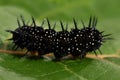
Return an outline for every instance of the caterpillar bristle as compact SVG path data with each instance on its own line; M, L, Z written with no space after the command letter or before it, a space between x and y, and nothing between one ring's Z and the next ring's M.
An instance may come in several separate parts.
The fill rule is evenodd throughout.
M43 20L40 26L43 27L43 26L45 22L45 20Z
M60 19L60 22L61 26L63 32L64 30L64 29L62 21Z
M55 30L56 24L56 23L55 21L53 28L53 30Z
M91 27L92 17L90 15L89 23L88 27L90 28Z
M47 17L48 28L51 29L50 23L48 18Z
M36 25L34 17L32 15L32 21L35 28L36 26Z
M83 26L84 29L85 27L85 25L82 19L81 22Z
M20 16L23 24L23 26L25 26L25 22L23 16L22 15Z
M93 50L94 53L97 57L97 54L95 50Z
M99 52L102 56L102 53L100 49L98 49Z
M19 19L17 18L18 27L20 28L21 27Z
M101 36L103 37L107 37L113 35L111 34L107 34L105 35Z
M92 20L92 28L93 28L97 27L94 25L98 24L96 22L96 17L94 16Z
M75 29L79 29L77 27L77 24L75 18L73 18L74 25Z
M96 17L94 27L96 27L98 20Z
M10 39L6 39L9 40L13 40L13 38L8 38Z

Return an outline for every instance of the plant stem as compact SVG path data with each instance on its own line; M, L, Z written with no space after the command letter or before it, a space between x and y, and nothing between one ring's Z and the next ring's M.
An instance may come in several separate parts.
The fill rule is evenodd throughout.
M93 54L88 53L86 56L88 58L101 58L101 59L109 57L120 58L120 56L117 54L111 54L105 55L107 54L103 55L97 55L97 56ZM26 53L22 51L16 51L8 50L4 50L0 49L0 53L15 54L22 55ZM53 54L49 53L51 54L46 54L46 56L53 56ZM31 52L32 54L34 53L32 52ZM69 56L71 57L70 54Z

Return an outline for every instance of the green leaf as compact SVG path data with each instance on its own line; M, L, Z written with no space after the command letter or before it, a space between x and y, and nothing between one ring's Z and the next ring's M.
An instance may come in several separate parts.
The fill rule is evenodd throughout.
M14 57L10 55L5 54L1 56L0 63L1 67L0 68L0 78L4 80L21 80L19 79L28 80L47 80L70 80L68 79L73 80L106 80L106 79L113 80L119 80L120 76L120 64L115 63L116 61L116 59L111 61L115 61L113 62L109 61L111 60L105 59L94 59L86 58L82 60L73 60L57 62L48 61L40 60L33 60L24 58L20 58ZM9 75L9 76L6 75L10 74Z
M120 53L119 49L120 49L119 45L120 45L120 27L119 20L120 22L120 17L119 13L120 13L119 9L120 5L119 6L120 1L116 0L112 1L112 0L107 1L103 0L87 0L89 1L83 0L35 0L37 1L21 0L18 1L14 0L1 0L0 3L0 47L1 49L5 49L7 50L12 48L10 47L14 45L9 41L6 40L12 37L12 35L4 30L14 30L18 27L16 19L21 17L19 16L22 15L24 16L26 22L30 20L32 15L33 16L34 16L38 24L39 25L40 25L42 20L47 17L50 19L51 25L53 25L56 21L57 23L56 31L61 29L60 27L59 20L63 20L65 26L68 21L69 25L69 30L73 27L73 23L72 18L75 17L78 23L79 28L82 28L82 25L80 21L82 18L87 26L90 14L91 15L95 16L94 15L98 17L98 23L97 28L101 31L105 31L104 35L105 34L113 33L112 34L111 38L114 38L114 40L108 41L102 45L101 50L103 54L104 55L110 55L115 54L113 55L118 55L118 58L114 57L109 57L101 59L99 58L86 58L82 60L76 59L78 60L68 60L59 62L47 61L43 59L36 60L24 58L25 57L19 58L19 57L8 54L1 52L0 55L0 80L119 80L120 78L120 56L119 58ZM45 23L44 27L47 28L47 26Z

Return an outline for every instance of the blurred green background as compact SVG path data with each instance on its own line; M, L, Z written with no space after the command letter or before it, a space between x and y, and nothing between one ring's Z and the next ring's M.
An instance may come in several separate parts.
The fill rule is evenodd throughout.
M103 54L107 54L109 55L113 54L120 55L120 25L120 0L0 0L0 35L1 43L0 47L3 49L10 49L11 47L10 42L6 40L12 36L8 33L4 31L8 29L13 30L17 28L17 23L16 19L21 17L19 16L22 15L24 16L26 22L30 20L32 15L33 16L34 16L36 21L39 26L43 20L48 17L52 26L56 21L57 23L56 31L61 29L60 27L59 20L63 20L64 24L68 23L69 25L69 30L73 27L73 23L72 19L73 17L77 20L79 29L80 28L82 28L82 25L80 21L82 19L85 23L85 25L88 25L88 21L90 16L97 16L98 18L98 23L97 28L101 31L105 31L105 34L109 34L108 33L112 34L111 38L114 38L114 40L108 41L101 47L101 50ZM91 59L87 58L81 61L79 60L71 61L66 61L55 63L50 61L47 62L43 60L36 60L38 61L33 60L14 58L13 56L6 54L2 54L1 52L0 57L0 80L69 80L100 80L119 80L120 78L120 59L118 55L118 58L108 58L101 60L97 59ZM45 24L44 28L47 28L46 24Z
M102 48L104 53L115 53L115 51L119 49L120 42L119 41L119 25L120 9L119 11L120 4L119 0L113 0L115 1L109 0L88 0L50 0L36 0L34 1L24 0L17 1L19 0L1 0L0 3L0 21L1 21L0 25L1 29L0 30L1 34L1 38L4 42L8 37L11 37L10 34L5 32L6 29L10 29L12 30L17 28L17 25L16 18L20 18L20 15L23 15L27 23L31 18L31 16L34 16L39 26L43 20L48 17L50 20L52 26L55 22L57 22L57 26L56 30L60 30L61 29L60 27L59 20L61 20L64 22L64 26L67 22L69 25L69 31L72 27L73 29L73 23L72 19L73 17L77 20L79 29L80 28L82 28L82 25L80 21L81 19L86 23L84 24L88 25L88 21L90 16L94 16L98 17L98 23L97 28L101 31L105 31L105 35L106 34L110 33L114 35L111 36L116 40L110 41L108 41ZM106 46L106 44L112 44L112 46ZM47 28L46 24L44 27ZM106 49L103 49L104 48Z

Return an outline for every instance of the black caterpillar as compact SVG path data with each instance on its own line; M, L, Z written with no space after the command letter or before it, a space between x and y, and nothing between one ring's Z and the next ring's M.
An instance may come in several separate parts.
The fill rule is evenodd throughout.
M13 40L14 45L15 44L13 48L18 49L16 48L20 48L22 49L26 48L27 50L26 55L29 52L33 52L37 51L39 55L37 56L41 56L49 53L53 53L56 59L59 60L64 57L69 55L70 53L74 58L79 57L81 59L85 57L86 55L86 53L94 51L94 52L97 56L96 51L97 50L102 54L99 48L100 48L101 44L107 40L112 39L108 37L112 34L103 35L104 30L100 32L100 31L96 29L97 22L97 18L95 17L90 17L88 26L85 26L82 20L83 27L82 29L78 29L77 24L75 20L76 19L73 19L74 25L75 28L70 31L67 30L68 26L67 25L65 29L61 20L60 22L62 30L63 31L56 31L55 28L55 24L52 28L49 21L47 17L48 29L44 29L43 26L44 25L38 26L37 26L33 17L32 18L32 23L31 25L25 24L25 22L22 16L21 15L21 19L23 24L22 26L17 18L18 27L19 26L15 31L9 30L6 31L9 32L13 34L13 37L9 40Z

